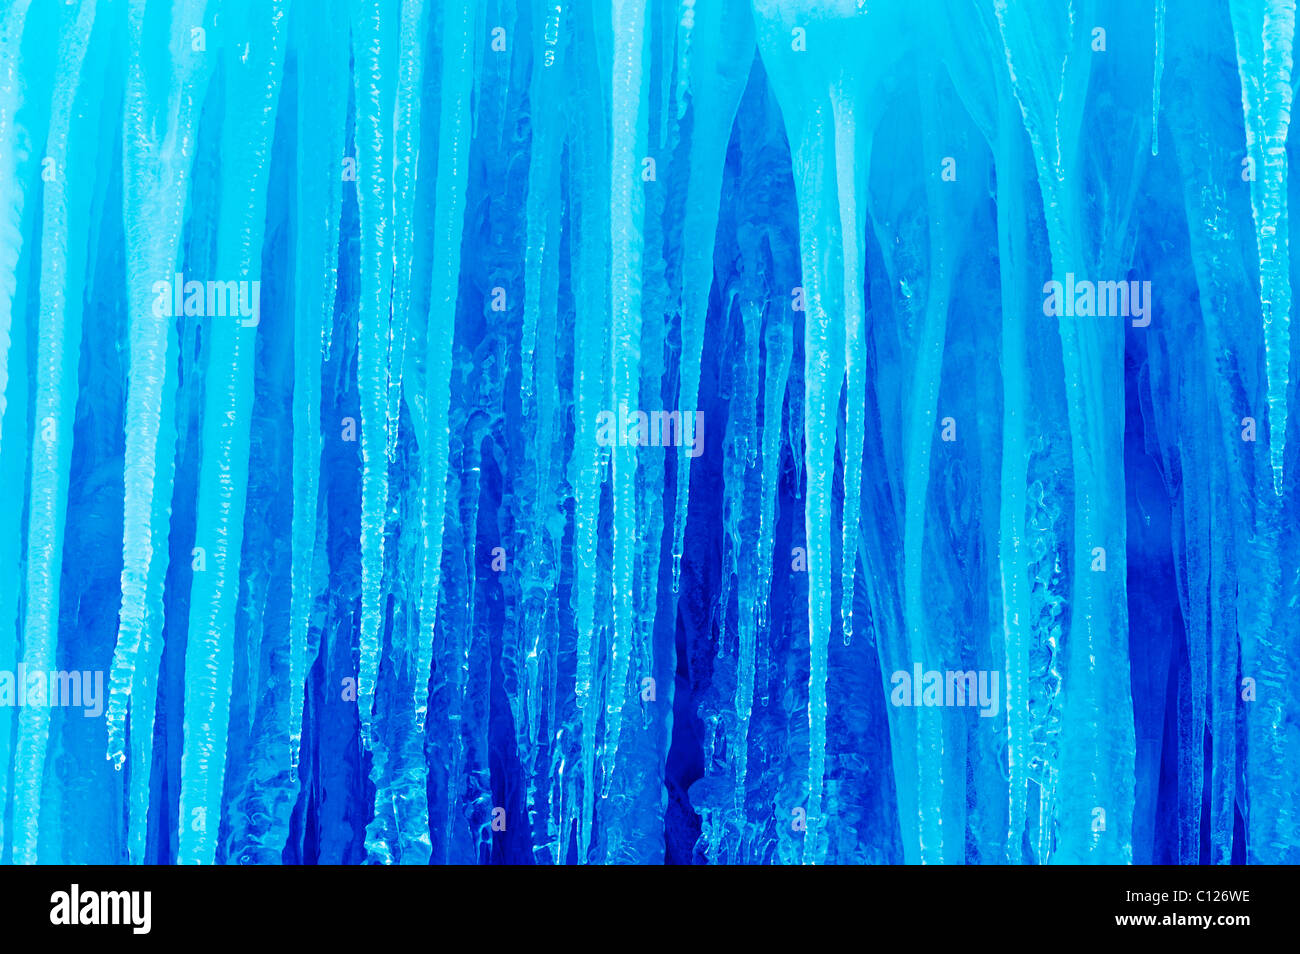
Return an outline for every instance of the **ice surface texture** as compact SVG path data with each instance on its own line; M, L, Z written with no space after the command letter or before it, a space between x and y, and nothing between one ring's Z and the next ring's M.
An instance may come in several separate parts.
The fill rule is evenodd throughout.
M1288 175L1294 0L39 0L0 1L0 852L12 863L1300 863L1300 554Z

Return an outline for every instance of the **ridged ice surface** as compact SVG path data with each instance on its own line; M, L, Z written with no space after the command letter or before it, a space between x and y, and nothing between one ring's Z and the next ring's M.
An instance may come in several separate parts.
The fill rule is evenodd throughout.
M0 0L0 859L16 863L1300 863L1300 563L1289 199L1295 0Z

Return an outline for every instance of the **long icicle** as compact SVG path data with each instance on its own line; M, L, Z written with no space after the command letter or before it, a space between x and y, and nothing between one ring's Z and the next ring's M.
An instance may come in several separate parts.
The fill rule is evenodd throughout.
M905 481L904 510L904 613L913 660L924 664L932 649L930 622L925 609L926 588L924 573L926 506L929 493L933 442L947 324L947 312L951 275L946 242L955 230L933 171L926 181L927 206L930 211L929 277L916 360L912 373L913 388L905 403L908 418L904 450ZM945 838L940 817L942 774L943 728L942 712L926 708L917 710L917 761L922 861L949 861L949 852L960 852L960 845ZM932 118L933 76L925 84L921 113L923 151L926 156L937 155L936 132Z
M1270 438L1269 443L1274 495L1282 496L1288 410L1291 290L1287 206L1287 142L1292 98L1292 49L1295 31L1295 0L1231 0L1230 11L1238 52L1248 155L1255 169L1250 184L1259 256L1260 294L1265 339Z
M394 266L391 231L392 119L394 79L386 53L390 41L392 7L377 0L353 0L353 53L356 107L357 195L360 213L361 289L358 310L357 383L360 405L360 444L362 463L361 512L361 613L357 702L364 745L373 752L372 776L382 776L386 754L374 751L377 742L372 723L384 621L382 593L385 559L385 537L388 490L389 439L387 402L390 309Z
M1042 848L1049 849L1052 820L1058 827L1053 858L1068 863L1130 860L1135 746L1133 721L1106 721L1105 713L1132 711L1127 651L1123 644L1127 613L1124 587L1124 521L1114 505L1116 480L1122 486L1122 428L1115 428L1106 412L1115 360L1122 360L1123 333L1116 327L1061 318L1056 321L1061 344L1074 488L1074 522L1070 574L1072 605L1063 668L1069 675L1062 694L1069 708L1062 723L1059 796L1040 830ZM1090 61L1075 59L1081 42L1075 19L1037 6L1016 6L997 0L996 11L1011 83L1034 154L1045 214L1054 281L1065 281L1084 262L1082 198L1076 180L1083 99ZM1111 552L1111 573L1092 572L1095 547ZM1090 823L1095 806L1119 821L1105 831L1095 830Z
M439 200L435 210L433 244L433 268L425 350L424 399L426 422L420 446L422 466L421 509L423 548L415 690L417 722L422 731L428 706L427 684L432 663L440 591L450 443L448 428L451 392L452 357L469 164L474 43L478 4L467 0L448 0L443 7L441 83L436 190ZM452 817L459 765L452 765L448 786L449 805L445 806L448 822ZM463 685L463 657L453 677L458 688ZM448 740L456 759L463 745L458 737ZM447 823L448 850L454 826Z
M553 810L553 788L538 771L539 756L548 742L542 737L542 719L553 728L556 714L550 684L556 678L558 639L550 606L557 579L561 541L557 537L553 516L558 502L555 491L556 457L564 455L563 443L554 437L559 399L557 321L562 208L561 163L567 117L558 111L542 110L534 114L525 212L524 305L520 345L521 405L533 448L517 482L527 518L520 588L525 607L517 619L524 636L523 692L525 709L524 724L515 726L527 775L526 802L538 840L546 843ZM541 24L534 37L534 62L529 95L532 102L563 101L568 76L563 66L566 50L561 29L563 9L535 0L534 13ZM540 850L551 864L559 861L551 844Z
M679 381L679 408L683 413L697 409L705 329L714 270L713 262L726 152L755 49L752 17L745 3L729 0L710 4L694 14L694 27L689 34L689 52L683 62L688 64L692 126L688 149L688 174L682 231L681 367ZM676 498L674 507L672 574L674 595L679 590L690 486L690 458L683 448L677 452Z
M26 606L23 635L23 664L27 673L44 679L54 671L59 625L59 599L80 355L85 248L84 221L88 214L89 193L86 187L94 178L76 166L77 177L68 175L68 141L96 8L92 0L64 20L47 151L57 173L45 184L40 287L40 312L35 373L37 378L32 441L27 551ZM42 788L53 700L46 698L40 704L30 700L19 712L14 766L13 857L16 864L36 863Z
M1166 0L1155 0L1154 13L1155 47L1153 75L1152 102L1152 127L1151 152L1152 156L1159 156L1159 130L1160 90L1164 67L1165 54L1165 24Z
M642 236L645 202L639 160L645 149L647 116L644 108L646 0L616 0L613 12L614 40L613 86L610 104L612 136L610 203L612 328L609 343L614 409L621 419L623 410L639 403L642 318ZM613 629L610 647L610 673L606 689L604 761L601 794L607 800L614 780L623 708L628 701L627 680L633 645L635 595L633 591L634 558L637 535L635 485L638 454L634 436L621 434L611 453L613 485Z
M22 225L24 190L18 178L18 154L15 117L21 102L19 75L20 49L29 0L16 0L0 13L0 195L4 196L4 205L0 207L0 424L2 424L8 397L8 366L12 317L17 285L17 271L23 240Z
M22 555L21 529L25 504L28 381L26 338L28 323L21 320L14 329L11 318L15 304L24 301L25 280L19 264L23 259L23 225L25 190L19 175L17 131L14 120L21 101L19 75L19 54L29 0L18 0L0 12L0 197L0 309L0 485L14 489L0 500L0 571L6 579L17 579ZM13 671L17 664L18 642L19 586L0 587L0 667ZM12 727L15 714L10 706L0 711L0 806L8 806ZM5 857L8 835L4 813L0 811L0 858Z
M411 275L406 263L412 260L415 237L415 183L420 127L426 21L424 0L402 0L395 36L388 34L395 47L395 56L386 57L380 70L395 69L396 83L381 94L394 100L381 103L381 114L387 109L392 119L381 124L383 130L391 129L392 186L388 193L393 267L391 274L391 307L385 363L387 405L384 437L386 465L397 460L399 416L404 392L402 383L411 301ZM428 810L424 787L423 735L418 724L403 711L401 720L387 729L385 744L374 738L372 777L375 787L376 821L368 835L378 854L387 861L392 848L379 833L391 822L399 859L403 864L427 864L430 853ZM399 595L390 645L394 656L403 657L411 645L410 636L404 636L405 600ZM404 585L397 577L382 590L385 594ZM416 678L418 696L424 688L424 679ZM395 495L390 506L399 506ZM396 565L396 558L384 562Z
M1238 53L1248 154L1254 170L1250 191L1257 243L1269 418L1269 457L1274 494L1257 503L1250 547L1253 571L1242 587L1244 612L1240 612L1242 673L1250 672L1265 691L1258 703L1248 707L1247 759L1257 772L1248 817L1248 860L1262 860L1266 847L1294 844L1300 821L1290 778L1285 687L1291 683L1290 652L1275 619L1282 604L1283 543L1280 532L1285 520L1284 471L1290 364L1291 259L1289 249L1287 140L1291 109L1295 3L1288 0L1231 1L1229 10Z
M854 584L861 518L862 461L865 432L866 363L864 286L865 203L859 201L859 183L866 183L870 160L870 128L860 133L859 124L868 117L859 117L857 85L847 78L831 91L835 131L836 172L843 260L843 292L845 323L846 395L845 445L841 457L844 494L842 529L841 608L842 640L848 646L854 634L853 615Z
M575 125L570 136L570 160L573 251L574 319L573 379L574 397L574 449L569 462L569 483L574 489L573 520L573 612L578 639L575 672L575 721L568 734L579 738L580 773L574 783L580 791L576 815L578 822L578 863L588 863L594 825L596 740L599 706L596 693L600 669L597 654L599 635L596 620L599 573L597 556L601 490L606 458L596 438L598 416L609 409L608 351L609 283L605 281L608 247L600 237L608 232L606 162L605 109L603 95L588 95L575 104ZM577 86L595 81L594 46L585 35L586 45L573 44L587 55L574 58ZM565 830L561 849L566 851L570 835Z
M755 2L754 11L760 50L783 114L793 158L805 308L804 339L804 459L807 469L807 495L803 506L807 553L809 642L807 812L803 863L821 863L825 849L823 806L827 736L829 647L834 615L833 603L834 475L839 401L846 370L842 258L843 247L838 233L840 218L837 190L834 118L829 92L840 79L830 58L814 58L792 50L789 26L779 5ZM824 38L847 25L839 19L832 26L819 22L817 38Z
M235 613L240 587L240 569L249 461L260 275L271 142L278 104L287 19L287 0L252 4L222 13L245 31L230 34L236 41L222 47L226 57L226 111L222 128L223 185L216 260L220 274L240 278L240 318L209 316L208 359L195 545L206 550L206 570L194 573L185 659L185 700L177 863L211 863L215 860L225 772L234 670Z
M135 864L144 862L159 662L162 656L163 602L175 466L176 318L161 322L154 314L154 281L173 282L193 161L198 115L210 74L209 57L180 54L191 45L191 31L204 23L206 0L193 0L174 9L169 42L161 51L145 40L145 0L134 0L127 16L130 46L123 141L124 190L123 207L126 229L129 369L126 400L122 595L117 639L109 682L108 755L119 768L127 761L125 727L129 708L131 721L130 766L128 802L128 856ZM147 81L154 56L167 59L171 71L164 95L156 100Z
M1006 863L1019 863L1028 810L1026 773L1029 745L1027 672L1029 668L1028 636L1032 633L1028 595L1028 573L1025 538L1028 456L1025 421L1028 391L1025 369L1026 320L1020 292L1024 284L1018 265L1028 253L1023 192L1027 179L1020 122L1010 95L1001 96L997 142L997 215L1002 302L1003 425L1001 472L1001 506L998 561L1000 570L1006 674L1008 789L1008 827L1005 851Z
M312 584L318 522L319 476L322 448L320 411L322 392L321 372L327 325L332 324L337 280L338 242L342 194L338 163L344 152L347 100L346 78L348 48L345 36L334 25L344 13L342 0L327 0L323 10L309 15L303 6L295 11L298 39L298 106L297 181L298 228L295 255L295 359L293 405L293 496L289 684L290 781L297 779L306 675L308 634L315 593Z
M423 88L425 35L427 27L425 0L402 0L398 47L398 76L394 117L393 182L392 186L395 268L388 359L389 382L387 415L388 457L390 463L396 459L400 409L402 401L411 298L411 270L404 264L413 260L415 199L421 123L421 100Z

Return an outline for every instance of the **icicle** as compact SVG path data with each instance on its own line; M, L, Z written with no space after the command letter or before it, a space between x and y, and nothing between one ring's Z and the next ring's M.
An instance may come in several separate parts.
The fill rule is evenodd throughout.
M762 438L762 480L758 562L759 574L756 641L759 653L755 673L744 673L751 680L766 673L766 666L761 664L762 649L770 639L771 625L770 599L772 583L780 469L784 430L782 412L788 388L793 354L793 336L782 301L782 317L769 316L767 333ZM754 695L763 705L767 705L766 683L755 688Z
M1232 143L1215 134L1212 119L1202 107L1204 92L1176 82L1167 105L1168 124L1182 177L1185 218L1191 227L1190 248L1204 333L1203 357L1214 399L1214 412L1204 426L1207 436L1217 431L1218 445L1203 452L1214 465L1205 479L1211 484L1201 498L1216 501L1205 533L1212 546L1206 557L1209 564L1207 689L1209 733L1212 747L1207 770L1210 864L1231 863L1238 787L1237 725L1240 687L1237 678L1239 660L1261 623L1259 591L1272 584L1258 581L1260 565L1248 538L1256 521L1250 496L1227 489L1248 487L1256 470L1254 445L1242 441L1235 426L1241 415L1237 396L1245 392L1245 382L1228 343L1243 336L1235 322L1250 314L1251 293L1243 289L1239 277L1246 269L1233 207L1217 187L1217 169L1241 161ZM1207 51L1179 43L1171 64L1180 77L1199 74ZM1201 33L1193 23L1181 40Z
M172 493L175 471L176 316L162 322L154 315L155 281L174 282L193 158L198 117L209 75L208 57L187 55L192 29L202 29L207 0L193 0L174 9L169 44L161 50L145 39L145 2L138 0L130 6L128 21L130 47L123 140L124 191L123 204L127 247L129 368L126 399L122 594L118 634L109 681L108 756L120 768L127 760L125 727L129 707L131 721L127 851L132 862L143 863L146 846L158 670L162 654L163 585L166 574ZM155 56L165 61L170 81L162 98L153 99L147 79Z
M444 522L447 505L452 358L471 137L471 98L478 3L448 0L444 7L441 29L442 51L436 192L438 197L433 230L433 268L426 340L424 394L426 421L420 443L421 467L421 520L423 537L422 578L419 607L419 633L415 684L417 725L422 732L428 705L427 683L432 661L442 574ZM458 732L448 743L455 755L463 744ZM451 798L460 780L454 776L447 781ZM449 677L460 687L462 674L459 666ZM449 839L453 827L447 824Z
M588 863L593 834L596 744L599 704L596 693L599 670L596 614L598 577L597 548L604 456L596 438L600 414L609 411L610 386L606 362L610 341L607 243L599 237L608 233L607 205L609 190L604 97L591 94L575 103L575 124L569 139L570 159L573 254L574 341L573 362L574 412L574 449L569 461L568 481L574 489L573 520L573 612L577 634L575 685L576 713L568 734L578 736L580 774L576 773L579 863ZM573 50L583 49L588 55L574 58L576 88L597 88L592 38L581 34ZM559 847L567 853L568 831Z
M833 200L833 178L826 166L832 161L825 148L832 135L827 107L818 104L809 111L799 140L796 183L800 193L800 230L807 312L805 330L805 353L808 364L805 373L805 451L808 470L808 496L805 502L805 520L808 543L809 611L811 667L809 697L810 747L806 861L820 861L827 716L826 690L832 599L831 581L832 563L829 547L833 528L832 492L839 395L845 369L843 313L834 297L830 268L818 248L835 242L834 228L824 221L828 209L839 207Z
M534 377L533 365L538 342L538 323L543 304L544 261L557 253L549 239L559 240L553 225L560 199L560 166L563 124L555 110L541 109L534 115L526 208L526 243L524 251L525 303L520 348L522 369L521 380L525 414L532 410L532 402L539 393ZM537 12L544 16L544 27L539 32L530 92L530 102L558 102L566 79L562 64L557 67L557 57L562 55L560 28L563 12L561 6L545 9L545 0L541 0L544 7Z
M746 780L748 765L748 739L754 692L758 604L768 596L757 588L761 573L758 560L762 552L757 545L759 521L753 520L748 506L753 498L751 473L759 459L761 438L758 418L763 309L759 302L748 300L734 305L739 289L733 288L726 297L728 315L738 306L741 315L740 332L744 346L736 350L736 366L724 448L724 483L726 498L724 521L727 585L734 576L737 590L737 635L735 721L727 741L734 784L728 829L736 832L736 847L739 851L744 841ZM725 587L719 608L727 606L728 598ZM719 631L725 635L729 629L720 622ZM720 651L728 644L725 638L720 642Z
M34 407L28 521L26 595L22 663L27 673L43 680L54 673L59 629L59 602L67 496L80 362L82 308L90 175L73 163L80 175L70 177L67 146L95 13L94 1L84 4L62 24L52 114L46 153L62 173L45 183L40 286L40 313L35 371L37 382ZM14 762L13 857L15 864L36 864L39 821L52 705L57 703L42 692L39 704L32 699L20 709Z
M1288 159L1292 3L1240 0L1173 18L1154 0L1154 51L1108 58L1089 3L915 0L616 0L610 6L554 0L232 0L0 1L0 488L0 670L103 667L114 637L104 724L33 705L0 707L0 860L451 862L831 862L1290 861L1300 856L1294 772L1296 524L1284 472L1290 394ZM1200 316L1177 333L1104 317L1039 319L1042 281L1152 277L1159 302L1194 302ZM896 676L915 666L1004 671L999 712L902 704ZM253 315L173 313L191 285L261 281L267 286ZM630 415L667 403L673 424L674 450L629 442ZM1104 4L1114 50L1151 28L1152 7ZM1242 148L1219 107L1241 98L1249 155ZM1162 136L1181 181L1150 178ZM1135 120L1087 137L1082 124L1108 112ZM361 675L358 709L339 702L340 677ZM277 118L282 58L295 85Z
M520 344L522 410L532 439L531 452L521 471L517 486L524 503L526 525L520 587L525 608L519 617L525 653L521 678L525 725L516 725L528 774L527 805L550 818L550 807L539 804L537 759L544 742L540 736L543 712L549 701L541 683L543 668L554 678L555 648L546 598L554 590L559 544L551 531L554 500L555 417L558 393L556 324L561 223L561 162L565 120L556 110L542 109L534 113L525 215L524 306ZM566 92L566 74L560 62L563 48L560 26L564 11L541 0L534 10L540 24L534 35L534 59L529 94L530 102L562 102Z
M729 181L726 194L745 197L734 227L740 266L735 280L724 295L729 318L738 297L744 337L744 350L724 345L743 366L734 369L724 449L724 529L729 540L727 572L737 576L736 690L730 714L721 706L711 712L727 728L725 757L713 777L726 783L711 800L712 822L707 833L709 858L732 863L751 859L762 843L749 816L750 742L756 697L766 707L769 671L768 614L772 588L773 544L784 406L793 344L789 318L793 313L780 280L769 274L768 255L773 255L776 273L790 275L789 253L772 224L774 195L762 190L765 151L743 152L736 179ZM757 124L773 113L760 107L767 101L755 82L746 96L752 105L738 112L733 136L737 142L753 142ZM761 738L754 754L761 768L768 759ZM729 649L729 635L719 626L725 637L719 644L720 657ZM754 773L762 799L762 770Z
M0 294L0 485L12 490L0 498L0 572L8 580L19 579L22 552L21 531L25 502L28 438L27 320L13 324L13 307L26 301L23 262L23 223L25 188L19 173L19 143L14 119L20 105L19 58L28 0L17 0L0 11L0 198ZM0 588L0 668L15 671L18 655L19 586L5 586ZM0 707L0 806L8 805L12 730L15 713L12 707ZM0 817L0 857L4 856L9 838L4 817Z
M1025 283L1021 271L1028 247L1024 190L1027 179L1019 118L1008 90L1000 98L996 164L998 192L996 198L1003 317L1002 342L1003 420L1001 500L998 553L1001 582L1003 634L1005 642L1008 784L1008 825L1005 854L1007 864L1020 863L1028 806L1026 769L1030 742L1027 679L1029 656L1027 638L1032 632L1028 595L1028 574L1024 540L1028 462L1025 414L1029 406L1025 356L1026 319L1018 293Z
M930 212L929 280L924 305L916 362L911 373L914 386L906 403L908 418L904 447L904 609L913 661L930 659L932 643L925 600L928 590L924 576L925 519L930 485L931 463L946 329L951 270L946 244L957 229L932 175L926 179L927 208ZM941 822L941 794L944 739L941 713L926 707L916 711L921 860L944 861L955 848L950 840L944 840ZM924 155L938 155L932 109L934 98L932 83L926 85L929 96L922 99L922 139Z
M1021 863L1027 818L1031 734L1029 701L1030 639L1035 637L1028 564L1032 542L1026 540L1026 508L1030 447L1026 436L1027 416L1035 398L1031 397L1025 295L1034 266L1030 259L1032 218L1026 207L1026 190L1034 188L1027 162L1022 117L1002 64L1003 47L992 7L971 7L938 38L947 44L942 55L954 86L992 152L996 188L995 199L1001 316L1002 441L997 462L1000 511L996 535L997 559L994 569L1000 594L1001 647L994 641L992 659L1002 658L1005 675L1004 705L1006 765L996 765L996 790L1004 780L1008 822L999 847L990 846L990 854L1009 864Z
M692 12L694 27L689 36L692 122L687 190L682 231L682 266L681 365L678 403L683 412L697 408L704 333L713 278L713 261L724 163L731 130L753 59L754 47L751 16L739 0L707 5L703 12ZM679 591L690 483L690 459L683 449L677 451L677 471L673 542L673 593Z
M611 844L610 862L663 863L665 846L664 827L657 819L671 737L666 722L655 717L659 711L671 711L674 688L669 660L676 657L655 641L660 603L659 579L666 550L662 529L665 524L665 494L668 457L666 451L656 450L638 456L636 526L654 530L640 533L635 552L635 637L631 663L636 673L628 688L628 700L637 717L622 748L631 753L624 761L623 779L645 771L659 783L629 790L624 782L615 782L620 804L627 806L616 836L625 844L624 854L617 857ZM664 230L665 189L648 193L643 248L645 258L640 373L640 407L654 408L661 404L668 385L665 357L672 291L668 281ZM646 699L647 676L656 680L653 699ZM669 120L669 143L676 137L676 121ZM656 822L646 826L635 818L656 816Z
M1248 154L1254 168L1250 186L1259 256L1260 296L1265 337L1271 462L1274 494L1282 496L1288 409L1291 292L1287 200L1287 139L1292 98L1292 48L1295 30L1295 0L1230 0L1230 12L1237 46Z
M288 715L291 781L297 779L305 682L309 664L307 648L311 614L316 595L313 586L318 517L319 471L321 464L321 371L327 326L332 324L337 280L338 240L342 193L336 158L343 155L346 130L348 45L344 33L335 27L345 14L341 0L331 0L325 9L309 15L302 5L296 8L298 72L297 208L299 225L295 255L295 325L293 502L289 681L291 698Z
M564 525L564 495L557 492L568 453L566 438L561 438L557 429L562 413L567 416L573 408L571 399L560 402L560 349L558 340L562 333L558 313L559 251L555 244L543 268L547 283L546 306L539 326L541 338L537 357L538 393L546 398L537 404L537 457L542 463L540 487L546 496L539 502L537 542L542 545L546 569L544 589L533 591L533 597L544 606L535 615L537 632L528 663L530 692L535 685L536 702L530 715L530 746L550 748L550 762L562 761L567 743L562 740L563 729L556 733L556 726L562 724L559 691L561 640L558 603L551 598L559 583ZM544 815L546 830L541 842L553 863L561 860L557 824L563 813L554 796L566 781L561 772L534 784L546 787L544 805L537 795L532 800ZM557 202L555 230L562 230L561 210ZM536 765L545 768L540 751ZM546 730L552 738L543 737Z
M360 446L362 463L361 518L361 614L357 700L364 746L373 750L377 740L371 726L379 670L384 614L382 595L385 561L385 536L388 496L389 429L387 404L390 307L394 267L392 234L393 114L395 79L387 55L395 28L393 8L376 0L353 0L353 53L356 109L357 195L360 212L361 284L358 319L357 381L360 405Z
M865 430L866 350L864 334L865 319L863 293L865 210L858 203L858 182L865 182L870 164L869 138L860 158L858 150L857 90L840 86L832 89L831 102L834 115L836 170L843 262L843 287L845 322L845 347L847 380L845 445L841 457L841 470L844 489L841 583L841 618L843 644L850 645L854 633L853 614L854 583L861 516L862 456Z
M1072 547L1070 627L1063 668L1069 677L1062 694L1069 707L1062 720L1056 860L1074 864L1082 860L1130 861L1134 752L1134 740L1131 704L1126 646L1127 610L1124 588L1124 520L1114 503L1116 485L1122 486L1122 430L1105 424L1113 418L1115 369L1122 366L1123 331L1115 324L1080 323L1071 317L1056 320L1061 341L1074 487L1074 537ZM996 9L1009 75L1034 154L1047 222L1054 280L1084 271L1082 198L1077 173L1083 95L1087 88L1088 59L1075 60L1076 47L1083 44L1070 11L1017 6L998 0ZM1092 811L1105 803L1108 818L1119 819L1104 832L1091 829ZM1092 571L1095 546L1110 554L1107 573ZM1051 819L1045 817L1039 831L1046 846Z
M449 572L443 578L442 607L436 619L444 635L435 670L441 677L443 695L452 694L446 712L452 743L447 775L448 782L444 821L449 835L447 861L456 864L480 858L493 805L489 774L489 731L487 714L480 702L490 693L490 642L479 620L480 559L479 524L482 496L482 449L488 425L487 415L473 401L452 406L450 421L452 437L448 494L455 517L443 545L449 557ZM462 368L455 369L454 382L464 381ZM414 794L423 795L423 786Z
M1299 824L1288 764L1292 761L1285 725L1285 692L1279 689L1293 679L1286 637L1278 632L1277 615L1282 604L1283 555L1280 534L1285 522L1284 469L1289 387L1291 286L1287 197L1287 140L1292 96L1292 50L1295 28L1295 4L1281 0L1248 3L1232 0L1229 7L1236 43L1242 90L1248 158L1253 168L1250 189L1258 252L1269 419L1269 456L1274 494L1258 503L1245 562L1254 571L1240 579L1243 599L1238 611L1242 634L1241 671L1253 673L1258 685L1269 687L1268 698L1247 708L1247 759L1255 768L1248 817L1248 861L1262 861L1279 846L1294 846Z
M676 119L680 122L685 117L690 101L693 37L696 15L695 0L680 0L679 7L677 46L678 54L676 67L677 83L673 93ZM706 12L713 7L706 5ZM669 73L665 68L664 73Z
M612 140L610 202L612 328L608 346L612 378L613 410L621 418L625 408L633 412L639 402L642 320L642 237L645 202L640 158L645 152L647 119L645 107L646 0L615 0L613 11L614 54L611 105ZM628 701L627 682L635 622L634 561L637 535L635 486L638 453L634 435L622 434L611 451L613 487L613 628L609 655L610 674L606 690L604 760L602 799L608 799L615 774L624 706Z
M557 358L560 348L557 323L562 207L561 165L566 117L557 110L543 109L534 112L525 216L524 305L520 344L522 409L532 441L528 460L522 463L517 486L524 503L526 528L520 585L524 606L518 621L524 632L524 656L521 692L525 698L524 724L516 726L527 775L527 806L550 822L553 814L552 785L540 794L539 759L547 741L541 737L544 713L549 727L555 719L550 681L555 679L558 656L558 636L549 598L555 590L561 542L555 531L557 456L562 462L564 450L554 436L559 387ZM534 11L541 27L535 30L533 70L529 92L529 102L563 102L568 91L561 31L562 9L540 0ZM549 862L557 863L556 849L548 845ZM538 830L538 841L549 842L549 837Z
M12 393L2 420L8 439L0 453L0 485L12 490L0 497L0 569L6 579L19 579L23 544L22 523L26 500L26 471L28 444L28 349L29 321L19 321L14 328L9 375L9 387ZM18 646L20 586L0 586L0 669L15 673L20 658ZM13 726L17 714L13 706L2 706L0 713L0 804L8 805ZM3 818L0 818L0 857L4 854L8 838ZM14 284L19 293L25 292L27 282L21 278Z
M203 449L197 503L196 545L206 550L206 569L194 572L185 658L184 735L179 803L177 863L213 863L221 811L234 665L235 610L238 599L247 481L258 311L255 305L249 317L206 317L208 364L204 400ZM286 2L223 11L236 24L225 47L226 110L222 127L222 195L216 261L222 280L244 282L250 296L260 296L260 272L269 160L280 86L286 28Z
M808 553L810 669L808 710L809 738L807 825L803 856L805 863L820 863L824 855L823 797L826 751L828 657L832 622L832 560L828 541L833 540L833 488L839 397L846 368L844 311L842 305L843 280L834 145L834 122L828 92L835 80L820 71L829 57L798 61L789 41L790 31L777 8L754 7L763 59L782 109L793 152L805 305L804 451L808 477L805 517Z
M389 5L379 4L363 33L368 50L365 69L356 73L356 99L366 107L360 111L358 148L391 174L391 188L382 175L361 184L362 233L373 237L369 259L363 240L363 304L371 295L375 319L374 334L384 336L385 354L373 353L365 366L386 393L372 407L384 404L383 457L363 457L374 470L372 486L377 508L378 559L369 578L363 561L362 665L366 672L360 680L376 691L388 593L405 585L400 579L386 584L386 573L397 566L385 549L388 511L400 508L388 478L389 465L397 459L412 281L410 265L414 247L415 180L419 154L423 59L426 28L424 0L404 0L395 18ZM367 741L372 751L371 779L375 787L375 816L366 833L370 857L386 862L392 859L394 835L402 863L427 863L429 855L427 799L423 797L423 743L421 717L409 718L405 710L395 710L396 721L384 742L374 730ZM404 651L405 600L396 593L391 645L395 656ZM366 579L376 591L374 630L366 629ZM366 446L366 399L362 388L363 456ZM404 767L413 752L419 752L414 777ZM373 697L363 706L363 724L371 718ZM426 680L417 677L415 695L423 695ZM360 361L372 336L362 333ZM369 492L363 469L363 501ZM416 797L407 787L417 786L422 796Z
M17 282L17 270L23 239L21 228L24 202L24 189L18 177L19 148L14 118L20 105L19 59L25 19L30 0L15 0L0 15L0 194L6 197L4 206L0 208L0 423L3 419L8 399L8 367L12 318Z
M411 270L407 264L413 260L415 197L415 184L419 155L423 61L426 27L425 0L403 0L399 33L399 55L393 162L393 220L396 233L393 256L395 265L388 366L390 375L387 412L388 460L391 464L396 458L398 427L409 325Z
M1164 65L1165 24L1166 0L1155 0L1155 54L1152 99L1152 129L1151 152L1153 157L1159 154L1159 129L1160 89Z

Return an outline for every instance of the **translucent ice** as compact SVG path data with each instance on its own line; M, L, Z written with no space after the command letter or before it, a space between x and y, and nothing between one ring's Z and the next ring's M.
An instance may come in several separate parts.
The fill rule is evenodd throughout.
M0 2L0 575L0 855L18 863L1300 863L1298 520L1291 360L1290 121L1295 4L1289 0L320 0Z

